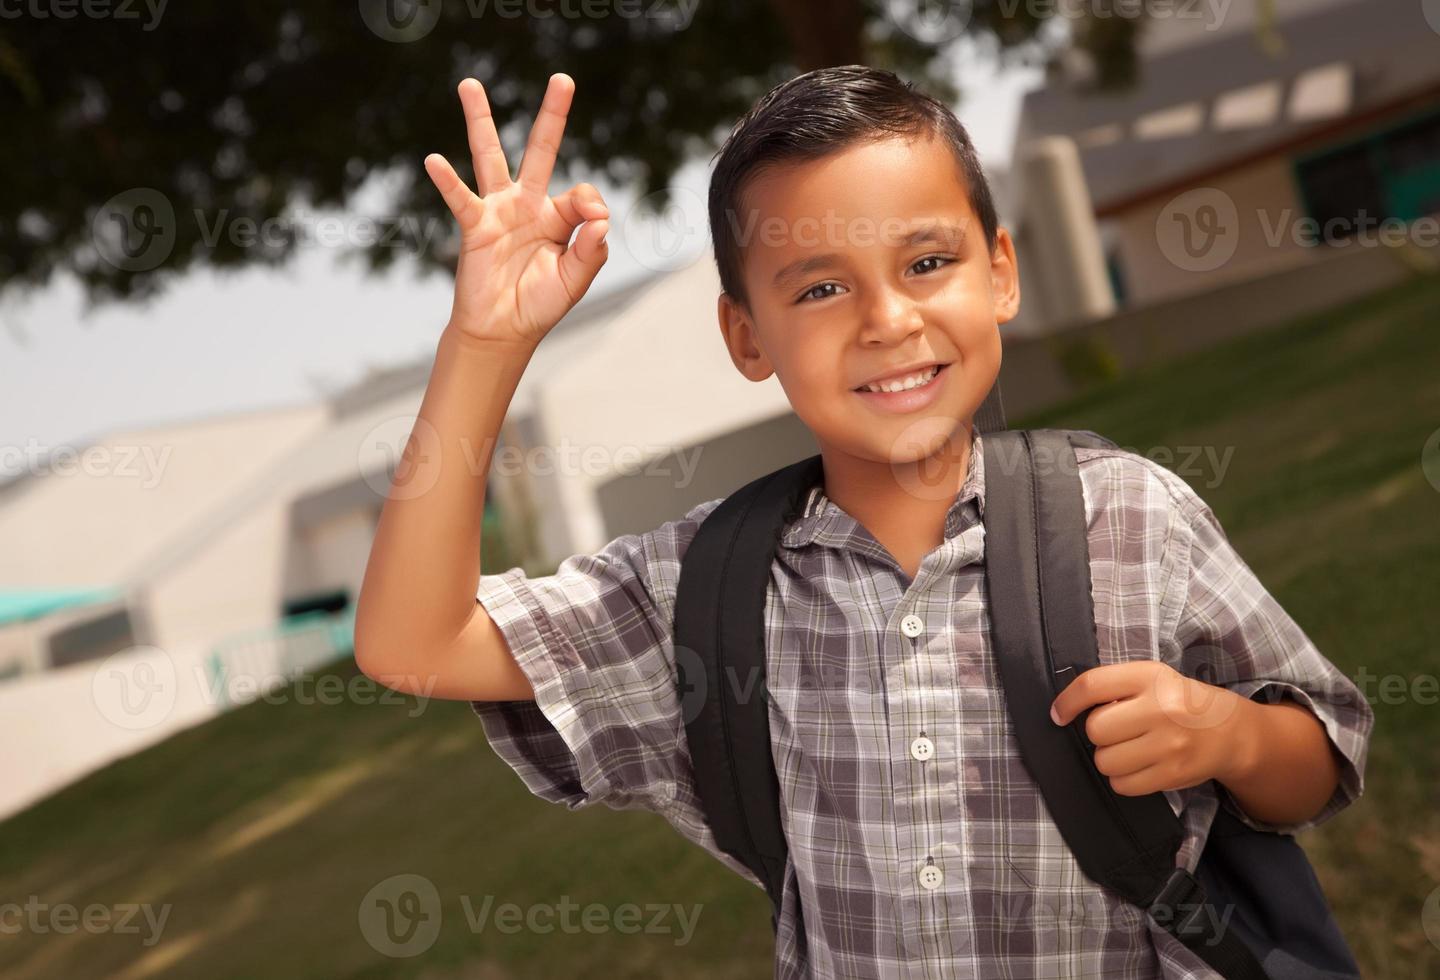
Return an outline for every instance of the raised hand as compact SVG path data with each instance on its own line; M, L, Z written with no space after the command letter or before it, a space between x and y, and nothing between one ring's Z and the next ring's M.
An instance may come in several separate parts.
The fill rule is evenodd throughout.
M465 116L479 194L472 193L440 153L425 157L425 168L459 224L462 236L451 317L447 327L472 339L536 345L583 296L607 259L608 209L595 186L583 182L552 198L547 192L576 84L566 73L551 75L540 111L530 133L517 180L512 180L483 86L474 78L463 79L458 88Z

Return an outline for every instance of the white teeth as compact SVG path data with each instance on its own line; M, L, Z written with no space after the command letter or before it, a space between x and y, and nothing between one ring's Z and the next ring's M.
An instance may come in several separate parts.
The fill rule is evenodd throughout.
M917 374L896 381L862 386L861 390L875 392L899 392L924 385L938 373L939 365L935 365L930 368Z

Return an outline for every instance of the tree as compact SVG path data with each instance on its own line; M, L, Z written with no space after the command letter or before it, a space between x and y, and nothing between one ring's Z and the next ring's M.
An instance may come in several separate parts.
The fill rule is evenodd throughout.
M951 101L957 95L942 73L944 49L960 30L991 38L1008 59L1048 58L1056 51L1040 34L1049 5L1009 0L581 0L362 0L348 4L197 0L167 6L165 0L23 0L0 18L0 212L0 287L42 285L58 270L74 271L93 302L152 295L193 264L222 268L284 261L297 244L297 228L280 220L289 205L317 209L345 206L370 176L382 173L396 181L391 214L410 216L414 224L380 222L356 248L379 270L405 254L447 268L453 257L427 230L450 218L420 165L428 151L468 162L454 85L468 73L483 80L513 161L551 73L563 68L580 84L561 157L638 187L662 203L673 172L688 159L714 151L737 118L768 88L802 69L859 62L892 68ZM1127 77L1132 29L1085 30L1078 39L1099 54L1102 80Z

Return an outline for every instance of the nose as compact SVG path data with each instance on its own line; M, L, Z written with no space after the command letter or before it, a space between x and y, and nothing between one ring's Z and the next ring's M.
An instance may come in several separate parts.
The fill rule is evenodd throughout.
M912 334L923 332L924 320L917 302L904 291L887 285L878 289L866 309L862 327L861 342L867 345L891 346L905 340Z

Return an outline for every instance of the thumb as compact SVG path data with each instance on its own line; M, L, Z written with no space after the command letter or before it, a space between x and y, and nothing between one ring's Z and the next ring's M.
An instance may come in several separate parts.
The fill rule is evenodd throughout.
M588 221L584 224L569 247L559 258L559 273L572 302L578 302L592 284L608 257L608 244L605 239L609 226L608 218Z

